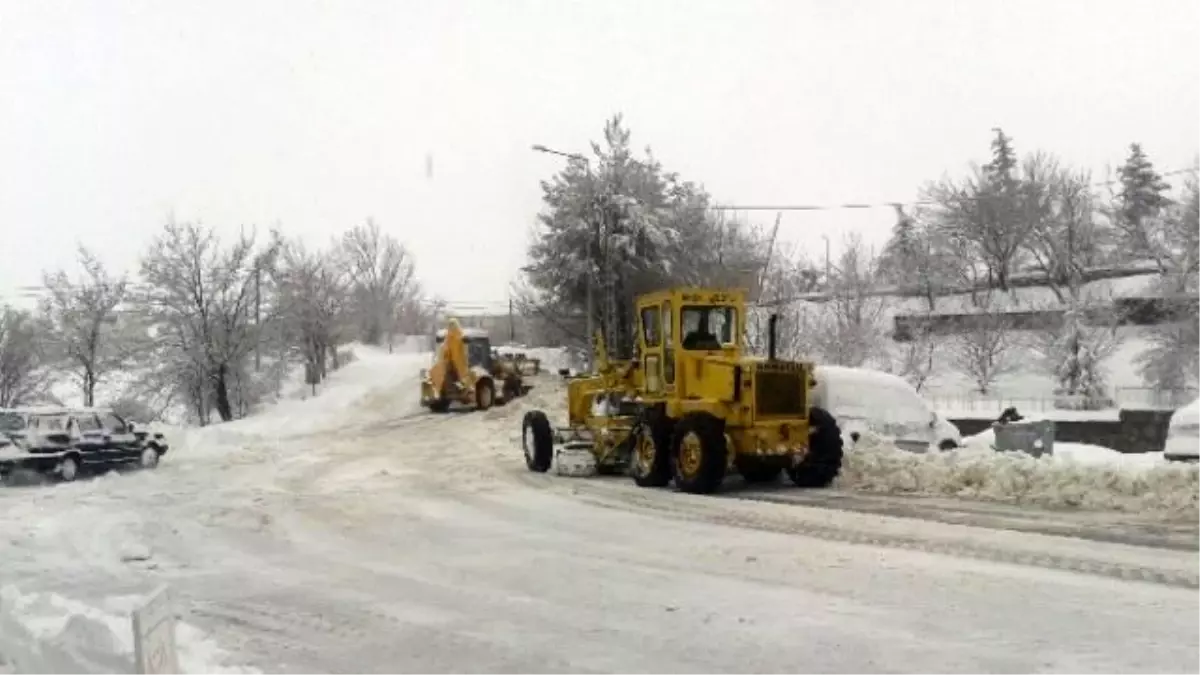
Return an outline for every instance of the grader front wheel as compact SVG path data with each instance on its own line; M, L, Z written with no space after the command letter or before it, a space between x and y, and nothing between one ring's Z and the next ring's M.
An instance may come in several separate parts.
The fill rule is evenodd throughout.
M670 482L672 474L669 449L665 445L656 441L654 429L648 425L644 425L636 433L636 440L631 454L629 471L636 484L641 487L664 487Z
M726 440L718 419L705 413L692 413L683 417L676 426L672 444L672 454L674 458L674 475L676 486L683 492L701 494L711 493L717 490L723 481L728 463Z

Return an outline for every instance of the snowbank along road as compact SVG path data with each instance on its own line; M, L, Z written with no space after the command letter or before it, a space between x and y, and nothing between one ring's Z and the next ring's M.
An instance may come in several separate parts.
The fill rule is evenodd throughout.
M62 662L100 671L128 661L129 645L101 629L121 626L131 598L169 582L180 599L185 669L333 672L506 671L796 672L800 671L1197 672L1200 629L1195 524L1136 513L1037 511L999 504L858 494L848 489L809 494L783 486L708 497L637 488L622 478L575 479L526 473L519 445L521 416L532 407L561 408L559 384L542 376L528 398L482 413L431 415L418 409L417 373L428 357L360 352L360 359L336 374L320 397L281 404L257 418L187 433L156 471L106 476L67 485L6 488L0 497L0 670L62 669ZM114 653L110 660L82 657L103 648Z

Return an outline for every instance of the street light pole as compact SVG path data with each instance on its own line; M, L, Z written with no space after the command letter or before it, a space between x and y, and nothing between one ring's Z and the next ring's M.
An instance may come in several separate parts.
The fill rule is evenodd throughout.
M586 339L589 346L588 353L589 370L593 370L594 364L592 342L594 338L594 272L593 247L589 245L587 258L588 262L588 269L585 281L586 293L585 301L586 325ZM536 144L531 147L534 151L557 155L583 163L585 171L590 178L592 176L588 157L579 154L557 151L540 144ZM600 225L596 217L600 214L593 214L593 235L595 240L594 245L598 248L600 244Z

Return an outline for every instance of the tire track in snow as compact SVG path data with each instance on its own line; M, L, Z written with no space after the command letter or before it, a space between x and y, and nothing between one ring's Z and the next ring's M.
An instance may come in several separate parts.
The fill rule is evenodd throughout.
M605 490L594 487L612 481L595 481L591 484L565 490L575 498L598 507L658 515L672 519L707 522L730 526L811 537L823 540L858 545L891 548L1069 572L1190 589L1200 588L1200 576L1193 565L1191 572L1122 563L1095 557L1073 556L992 546L961 540L938 540L927 537L836 525L826 525L804 517L788 514L782 504L777 514L758 506L772 503L749 497L742 501L755 503L753 510L730 508L729 500L710 497L701 497L713 501L712 505L697 504L687 495L670 491L647 491L643 494L630 490ZM528 485L542 489L555 489L529 475L524 481Z

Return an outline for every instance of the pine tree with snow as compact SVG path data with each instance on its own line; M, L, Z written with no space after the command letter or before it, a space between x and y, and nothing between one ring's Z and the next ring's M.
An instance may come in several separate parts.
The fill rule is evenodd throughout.
M1131 143L1129 155L1118 171L1120 190L1115 199L1117 225L1125 234L1131 253L1140 254L1150 252L1153 245L1148 221L1156 217L1173 202L1167 195L1171 187L1155 169L1152 162L1138 143Z
M1065 311L1062 324L1043 353L1048 365L1053 371L1057 385L1055 391L1056 407L1071 409L1103 409L1113 404L1108 392L1103 367L1104 360L1110 356L1116 345L1115 332L1111 326L1089 326L1088 310L1083 306L1078 304Z
M992 152L992 160L984 166L985 173L994 183L997 187L1003 190L1010 190L1016 187L1016 179L1017 159L1015 151L1012 146L1012 139L999 128L992 129L996 134L991 144Z

